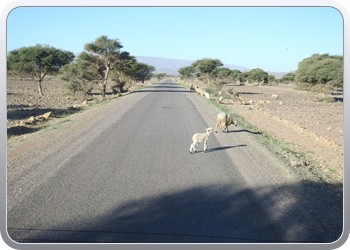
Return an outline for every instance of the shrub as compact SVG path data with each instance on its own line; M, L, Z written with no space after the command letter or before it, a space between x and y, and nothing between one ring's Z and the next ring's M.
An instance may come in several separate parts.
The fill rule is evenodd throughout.
M343 88L343 56L331 56L328 54L318 55L320 54L315 54L310 57L305 59L299 63L298 68L295 74L296 80L300 83L305 84L306 87L310 89L316 85L327 85L333 89L338 88Z

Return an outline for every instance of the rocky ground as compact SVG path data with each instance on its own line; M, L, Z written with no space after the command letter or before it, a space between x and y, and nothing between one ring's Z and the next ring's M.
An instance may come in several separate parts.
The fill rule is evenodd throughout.
M40 96L38 93L37 83L29 80L18 80L8 79L7 84L7 131L8 137L34 132L42 128L47 125L47 121L77 112L81 109L101 100L98 88L95 88L90 95L86 96L81 94L75 95L71 95L63 86L64 82L58 79L53 78L53 79L45 81L42 85L44 95ZM116 98L119 94L115 95L109 88L105 100ZM134 86L131 88L135 88L138 86Z
M280 155L288 160L292 167L299 167L306 168L328 183L330 183L342 190L343 178L343 91L336 91L329 95L298 90L295 85L261 86L247 84L242 86L236 85L226 85L221 89L223 95L228 91L237 93L239 97L223 99L222 105L235 113L267 135L285 144L280 150ZM205 89L207 85L203 85L197 82L193 82L194 86ZM210 97L211 98L218 102L218 97Z
M281 155L287 155L293 153L293 157L290 157L290 165L297 167L308 168L326 181L342 189L343 179L343 93L339 91L330 95L326 95L297 90L293 85L263 86L245 85L247 86L227 85L222 88L223 92L228 90L237 92L240 98L227 98L223 100L223 105L272 138L285 142L287 148L281 148ZM57 79L52 79L43 83L43 96L39 96L36 83L32 81L16 80L8 79L7 84L7 125L8 141L17 140L19 135L23 135L37 131L47 124L46 120L51 121L67 114L76 112L81 108L99 100L99 93L96 88L90 96L69 96L63 86L63 82ZM111 99L117 97L110 90L105 99ZM193 83L204 89L206 86L199 83Z

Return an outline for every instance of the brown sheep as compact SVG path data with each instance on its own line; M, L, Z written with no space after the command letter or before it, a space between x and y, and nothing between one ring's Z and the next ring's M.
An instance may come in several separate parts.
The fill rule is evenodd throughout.
M217 127L220 126L221 126L223 132L229 133L228 132L228 126L231 125L237 126L237 122L229 115L225 113L219 113L217 117L217 121L215 131L216 134L217 132Z

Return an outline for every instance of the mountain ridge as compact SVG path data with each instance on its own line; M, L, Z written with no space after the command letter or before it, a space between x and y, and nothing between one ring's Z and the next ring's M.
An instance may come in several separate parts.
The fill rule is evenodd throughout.
M157 69L153 72L156 74L162 73L166 73L168 75L173 75L175 76L179 75L178 70L183 67L190 66L194 61L195 60L179 59L175 59L159 57L141 56L135 56L136 60L139 62L145 63L153 66ZM246 72L252 70L250 69L245 67L232 64L223 63L223 66L232 70L236 69L241 71L242 72ZM273 75L277 78L283 77L285 74L290 73L288 72L280 72L266 71L268 74ZM295 71L290 71L290 72L294 72Z

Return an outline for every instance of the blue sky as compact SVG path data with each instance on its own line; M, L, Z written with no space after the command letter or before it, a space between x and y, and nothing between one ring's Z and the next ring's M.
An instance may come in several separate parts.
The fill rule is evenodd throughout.
M76 53L83 51L86 43L92 42L101 35L106 35L112 39L118 38L126 51L135 56L147 56L193 60L205 58L214 58L219 59L224 63L233 64L249 68L260 68L266 71L287 72L297 69L299 62L315 53L328 53L332 55L343 55L343 21L341 13L332 7L128 7L20 7L11 11L7 20L7 51L37 44L47 44L54 47Z

